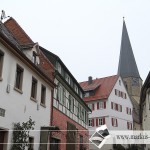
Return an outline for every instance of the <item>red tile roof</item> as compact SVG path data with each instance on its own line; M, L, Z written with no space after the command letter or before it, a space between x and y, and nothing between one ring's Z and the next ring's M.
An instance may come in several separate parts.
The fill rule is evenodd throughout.
M89 81L81 82L80 85L83 89L85 91L95 90L96 91L94 95L87 97L84 98L84 101L91 101L103 99L107 99L109 96L119 76L116 75L107 77L102 78L98 78L91 81L93 82L90 84L87 82Z
M14 18L11 17L11 18L7 20L4 24L6 27L17 40L19 43L20 44L26 44L33 43L32 39L31 39L21 27Z

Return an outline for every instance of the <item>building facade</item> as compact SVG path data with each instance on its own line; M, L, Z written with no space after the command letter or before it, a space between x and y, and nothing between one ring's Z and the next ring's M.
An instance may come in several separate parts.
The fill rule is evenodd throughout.
M52 94L52 105L50 106L51 110L50 119L50 125L56 130L51 131L50 134L51 138L49 139L50 145L49 149L54 150L58 150L56 149L65 150L82 150L86 149L88 150L88 144L89 136L87 126L88 128L88 113L91 111L83 100L83 91L79 84L64 64L58 56L48 51L42 47L40 45L39 50L40 50L39 59L39 65L40 69L52 79L54 78L54 82L56 86L53 91ZM21 45L25 47L26 43L31 42L29 43L33 43L33 42L30 38L23 30L13 18L10 18L9 20L5 22L5 25L9 30L15 37ZM35 57L32 61L37 60ZM83 143L88 143L86 144L81 144ZM28 51L27 49L26 54Z
M89 77L88 81L83 82L79 83L85 92L85 96L84 100L92 110L92 112L89 116L89 128L90 136L94 132L96 128L104 124L108 127L108 130L132 130L133 128L133 121L132 114L133 106L131 102L130 98L122 80L120 76L114 75L116 76L112 76L103 78L98 78L93 80L92 77ZM104 145L103 149L112 149L112 145L107 145L107 148ZM96 147L92 145L91 145L90 149L92 150L96 149Z
M52 144L52 148L62 150L82 150L86 149L88 150L89 133L88 132L88 113L91 111L83 100L83 90L80 86L79 84L64 64L58 56L48 51L43 48L41 48L42 51L49 60L55 67L55 76L54 83L56 84L56 88L54 89L53 98L53 109L52 126L56 126L60 129L56 132L53 132L51 136L51 141L52 141L59 144ZM88 143L86 144L81 144L83 143Z
M15 123L22 123L28 121L30 117L35 123L33 132L29 132L29 141L30 145L26 149L40 149L40 145L42 137L41 136L41 129L45 127L50 127L50 123L51 119L50 116L51 112L50 107L52 100L52 92L55 85L52 79L47 76L38 66L39 62L39 55L40 51L37 43L32 43L24 45L20 45L2 22L0 22L0 90L0 144L0 150L9 150L12 145L12 134ZM35 54L35 57L32 55ZM45 146L48 148L48 145Z
M142 126L142 130L150 130L150 71L145 81L141 90L140 105L140 119ZM146 144L144 148L146 150L150 150L150 144Z

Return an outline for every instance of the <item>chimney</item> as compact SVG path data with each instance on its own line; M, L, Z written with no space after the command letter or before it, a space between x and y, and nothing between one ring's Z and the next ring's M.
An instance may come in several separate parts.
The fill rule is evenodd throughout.
M89 76L88 79L88 84L91 84L92 82L92 76Z

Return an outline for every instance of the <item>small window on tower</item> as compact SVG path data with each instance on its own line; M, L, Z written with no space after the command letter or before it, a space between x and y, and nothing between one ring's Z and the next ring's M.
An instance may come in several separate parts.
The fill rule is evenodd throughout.
M119 80L119 84L121 87L121 80Z

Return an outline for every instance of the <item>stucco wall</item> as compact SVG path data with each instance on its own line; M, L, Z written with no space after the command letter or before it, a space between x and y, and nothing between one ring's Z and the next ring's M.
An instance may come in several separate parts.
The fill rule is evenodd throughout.
M3 80L1 81L0 82L0 107L4 109L5 109L5 117L0 117L0 128L3 128L7 130L10 130L8 138L8 143L12 143L11 142L11 136L12 132L11 131L13 128L13 123L20 122L24 122L28 121L28 120L31 115L32 120L35 121L35 127L34 127L36 131L29 134L34 137L34 143L39 143L40 141L40 131L41 126L49 126L50 122L50 115L51 95L51 87L28 67L24 64L15 56L1 44L0 45L0 49L5 53L4 56L3 67L2 76ZM15 90L14 89L15 79L16 65L18 64L24 69L23 78L23 82L22 89L23 93L22 94ZM38 80L37 93L37 102L30 100L31 92L32 76L36 78ZM41 84L43 84L46 88L46 107L44 107L40 105L41 95ZM7 94L6 90L8 84L10 87L10 92L8 93ZM39 145L40 144L35 144L33 148L38 149ZM7 149L9 149L11 145L9 144L8 144Z

